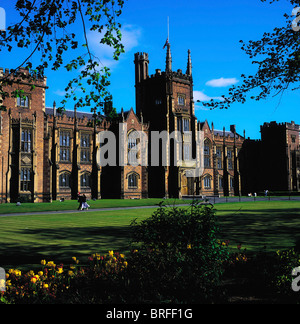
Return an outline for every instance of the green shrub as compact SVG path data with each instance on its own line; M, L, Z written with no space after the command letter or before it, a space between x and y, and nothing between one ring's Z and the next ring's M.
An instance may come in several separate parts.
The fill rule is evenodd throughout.
M219 295L218 287L223 273L223 265L228 257L227 247L218 242L217 237L219 230L216 222L215 211L212 205L201 205L194 202L189 209L177 208L167 208L161 205L159 209L148 219L143 221L139 224L135 221L131 224L133 232L133 246L135 252L131 256L128 269L128 275L130 279L130 285L138 299L134 302L162 302L191 303L207 301L211 301L214 296Z

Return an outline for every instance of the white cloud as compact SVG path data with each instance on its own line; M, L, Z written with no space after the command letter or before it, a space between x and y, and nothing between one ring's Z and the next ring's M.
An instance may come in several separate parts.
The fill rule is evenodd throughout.
M223 78L222 76L222 78L210 80L211 81L206 82L206 85L212 87L226 87L232 85L233 85L239 82L239 80L235 78Z
M102 64L107 67L112 68L117 65L119 61L114 60L113 57L114 50L113 47L100 43L101 39L104 35L105 31L101 34L95 31L96 32L89 31L87 35L90 47L94 55L99 58ZM141 28L136 26L127 24L121 28L122 38L121 42L124 46L125 50L125 53L129 52L133 49L139 45L139 40L141 36L142 32ZM120 58L122 59L124 55L123 53Z
M205 102L213 100L217 100L224 101L224 98L222 97L211 97L205 94L204 92L200 91L194 91L194 100L197 101L203 101Z
M121 28L122 36L122 43L124 44L126 52L131 50L139 45L139 38L140 38L142 33L141 29L135 26L131 25L124 25L122 29Z
M62 90L59 89L53 92L53 93L58 96L65 96L66 92Z

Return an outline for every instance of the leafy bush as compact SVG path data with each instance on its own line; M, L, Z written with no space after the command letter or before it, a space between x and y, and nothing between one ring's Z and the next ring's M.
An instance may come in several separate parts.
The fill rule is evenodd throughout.
M215 211L212 205L201 205L194 202L189 209L177 208L167 208L161 205L157 211L148 219L143 221L139 224L135 221L131 224L133 231L133 245L135 252L131 255L128 270L128 275L131 280L131 289L136 290L137 302L185 302L190 303L208 301L219 294L217 290L223 271L223 264L228 258L227 247L219 243L217 236L219 229L216 222Z

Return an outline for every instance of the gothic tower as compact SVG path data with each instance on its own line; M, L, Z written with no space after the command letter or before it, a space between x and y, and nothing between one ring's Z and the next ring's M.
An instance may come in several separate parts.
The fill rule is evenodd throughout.
M149 76L148 72L149 58L148 54L144 53L139 53L135 54L136 83L136 109L138 117L142 113L145 122L150 124L149 147L149 195L153 197L180 197L183 195L195 195L194 179L184 177L186 168L175 166L172 159L174 155L174 144L169 144L167 148L167 153L170 157L169 164L165 167L160 159L159 166L154 167L151 162L151 141L153 132L161 132L166 131L170 134L175 131L181 132L183 140L181 150L184 160L195 158L196 148L196 138L197 122L194 110L193 85L191 54L189 49L188 56L187 69L185 75L180 68L176 72L172 70L172 61L171 46L168 42L166 57L166 69L163 73L159 68L154 75Z

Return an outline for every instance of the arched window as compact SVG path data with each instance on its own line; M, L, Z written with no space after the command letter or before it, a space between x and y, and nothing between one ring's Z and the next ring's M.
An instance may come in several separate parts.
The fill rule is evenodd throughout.
M62 173L59 177L59 186L62 188L70 188L70 173L66 172Z
M223 189L223 177L219 176L219 189Z
M139 175L135 173L132 173L128 175L128 188L131 189L137 189L138 187L138 183Z
M207 189L211 189L211 177L212 176L208 175L204 177L204 188Z
M70 149L71 151L70 142L70 132L68 131L61 131L60 134L60 161L67 162L71 161L70 160Z
M140 137L138 132L134 130L132 130L128 135L128 164L133 165L138 165L140 156L138 146L140 142Z
M32 135L32 131L29 129L24 129L22 130L21 141L21 152L30 153L31 151Z
M230 177L230 189L233 190L234 188L235 183L233 182L235 182L233 177Z
M211 156L210 158L211 152L211 143L209 139L206 139L204 142L204 166L205 168L209 168L211 165Z
M83 173L80 178L81 182L81 188L89 188L90 186L90 178L91 178L89 173Z
M82 163L85 163L90 161L90 134L82 133L84 134L81 134L80 148L81 146L80 158Z
M22 97L18 97L17 100L17 107L24 108L29 108L29 97L27 96L20 96Z
M31 170L28 168L21 168L20 183L20 190L21 192L25 192L30 191L31 185Z

